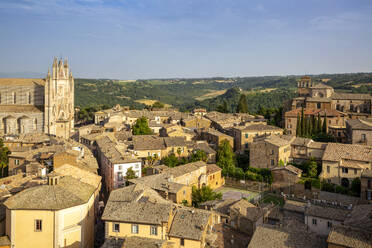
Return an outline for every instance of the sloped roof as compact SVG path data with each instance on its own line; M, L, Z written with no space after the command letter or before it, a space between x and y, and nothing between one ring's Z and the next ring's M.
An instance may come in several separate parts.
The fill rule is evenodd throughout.
M202 167L207 166L207 164L205 162L201 161L196 161L198 162L194 162L178 166L175 167L170 169L167 173L174 176L175 177L179 177L192 172L193 171L200 169Z
M57 185L45 185L33 187L24 190L11 197L4 203L7 208L12 209L27 209L50 210L58 210L68 208L75 206L81 205L87 202L94 192L96 188L70 176L62 176L59 180Z
M355 160L359 161L368 162L372 161L372 147L368 146L359 145L351 144L329 143L328 144L324 152L322 160L333 161L339 161L343 159L346 160Z
M349 93L345 93L335 92L331 97L332 99L337 100L369 100L371 99L371 95L369 94L365 94Z
M133 136L133 142L134 150L162 150L166 148L164 140L162 137L160 137L153 135L137 135Z
M168 221L169 216L172 205L173 204L164 199L154 190L144 185L136 184L112 191L102 216L102 220L106 220L124 222L131 222L153 224L160 224Z
M41 79L23 78L0 78L0 86L7 86L5 85L14 86L32 86L41 85L41 86L45 85L45 79Z
M297 221L293 220L288 224L280 228L276 226L270 225L258 226L255 231L251 240L247 248L262 248L266 247L275 248L311 248L315 247L319 248L323 248L327 247L326 242L320 238L315 234L308 231L307 226Z
M178 209L175 215L171 226L169 232L169 237L177 237L195 240L201 240L202 238L203 231L207 226L210 215L211 217L211 212L203 210L198 209L186 208Z
M342 225L337 225L332 228L332 229L329 235L328 236L327 242L333 244L338 245L343 247L354 248L371 248L372 246L372 236L370 231L368 231L358 228Z
M207 175L215 173L222 170L220 167L215 164L207 164Z
M344 222L344 224L350 226L363 229L364 230L372 232L372 204L365 204L361 205L355 205L351 213Z
M334 88L328 85L326 85L322 83L318 83L318 84L312 86L311 88L316 89L332 89Z
M347 209L324 206L317 205L311 204L313 205L308 206L305 211L305 215L315 216L318 217L332 220L343 221L346 219L347 215L351 213L351 211Z
M367 119L363 120L359 119L351 119L346 121L348 125L350 125L352 129L370 130L372 130L372 119Z

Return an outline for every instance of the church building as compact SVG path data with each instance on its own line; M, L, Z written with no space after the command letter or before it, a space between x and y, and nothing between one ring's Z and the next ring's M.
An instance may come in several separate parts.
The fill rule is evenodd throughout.
M48 70L47 78L41 79L17 78L0 78L0 134L5 135L16 135L26 133L45 133L65 138L69 138L74 127L74 79L70 70L67 60L63 61L55 58L53 62L52 71Z

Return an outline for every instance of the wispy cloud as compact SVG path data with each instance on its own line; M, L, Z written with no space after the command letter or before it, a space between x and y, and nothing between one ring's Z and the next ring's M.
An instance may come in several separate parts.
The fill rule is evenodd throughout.
M343 13L338 15L332 16L319 16L314 18L309 21L310 26L317 30L324 31L341 31L343 30L348 31L362 28L361 23L365 23L369 18L361 14L357 13L352 13L348 12L350 13Z

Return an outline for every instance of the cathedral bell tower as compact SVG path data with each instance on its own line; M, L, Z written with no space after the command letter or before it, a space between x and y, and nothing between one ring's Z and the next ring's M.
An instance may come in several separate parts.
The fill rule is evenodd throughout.
M48 74L46 78L45 88L44 121L44 129L45 133L54 135L65 138L69 138L74 127L74 79L70 71L67 59L63 62L62 59L58 60L54 58L52 69L52 73L48 69Z

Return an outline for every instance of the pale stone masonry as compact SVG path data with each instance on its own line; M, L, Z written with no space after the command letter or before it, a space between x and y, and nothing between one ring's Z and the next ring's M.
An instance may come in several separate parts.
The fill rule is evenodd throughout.
M68 138L74 127L74 79L70 71L67 61L54 59L51 74L49 70L46 79L0 78L0 133L7 135L27 133L45 133L55 135L66 138Z

